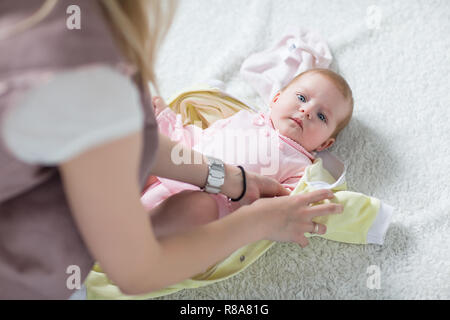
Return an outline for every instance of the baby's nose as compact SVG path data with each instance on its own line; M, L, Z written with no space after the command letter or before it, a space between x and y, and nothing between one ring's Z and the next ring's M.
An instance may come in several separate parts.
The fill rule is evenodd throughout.
M302 112L301 116L304 120L305 115L308 119L311 119L311 113L310 111L306 111L302 108L303 109L300 109L301 114Z

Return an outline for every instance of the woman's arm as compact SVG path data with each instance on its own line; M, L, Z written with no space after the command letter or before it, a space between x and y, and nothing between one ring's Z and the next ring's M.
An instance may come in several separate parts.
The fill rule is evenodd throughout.
M198 152L172 141L169 137L160 132L159 135L159 148L157 157L154 165L152 169L152 174L167 178L189 183L201 187L205 187L208 172L208 168L206 158ZM241 205L249 204L261 197L270 196L278 196L289 195L289 191L282 187L276 180L266 177L254 174L250 172L246 172L246 191L244 196L240 202ZM236 198L241 195L243 186L243 180L242 173L237 167L225 164L225 180L220 192L231 198ZM156 114L158 114L168 107L161 97L156 96L152 98ZM191 164L183 163L187 161ZM150 184L149 180L146 187Z
M307 195L261 199L248 206L242 207L227 217L209 224L198 227L187 232L156 239L149 216L140 202L140 192L138 175L142 142L142 135L140 132L92 149L60 165L60 169L66 193L75 221L90 252L111 280L126 294L139 294L154 291L188 278L199 273L244 245L263 239L279 241L294 241L306 247L307 241L303 233L314 231L314 226L310 220L315 216L336 212L336 205L330 204L311 207L308 205L333 196L329 191L313 192ZM324 233L325 227L321 226L319 233Z
M201 188L205 186L208 173L208 167L206 157L200 153L175 142L163 134L159 133L159 148L155 163L152 168L152 174L162 177L177 180L195 185ZM243 205L249 204L262 197L285 196L291 193L274 179L255 174L250 172L246 172L246 190L245 195L240 202ZM221 189L221 193L231 198L236 198L240 196L243 190L243 178L240 169L235 166L225 164L225 179L224 184ZM186 154L191 156L185 158L192 164L183 163L177 164L178 159L172 159L173 153L177 154ZM199 159L203 162L197 165L195 161L200 162Z
M137 133L88 151L62 164L60 168L67 196L76 222L91 253L112 280L126 293L133 294L153 291L187 278L202 271L219 260L224 258L239 247L262 238L261 230L245 211L219 224L215 223L201 227L192 232L156 240L149 216L140 202L140 193L138 179L138 171L142 139L141 134Z
M205 186L208 173L208 167L206 157L200 153L175 142L163 134L159 132L159 142L158 153L154 164L152 168L152 174L165 178L176 180L192 184L201 188ZM225 180L221 192L231 198L237 198L242 193L243 183L242 173L239 168L234 166L225 164ZM179 155L189 155L183 159L186 159L188 163L179 163Z

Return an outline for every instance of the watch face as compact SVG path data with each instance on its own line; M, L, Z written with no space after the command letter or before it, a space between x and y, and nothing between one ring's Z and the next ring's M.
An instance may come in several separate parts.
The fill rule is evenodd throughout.
M218 159L214 158L213 158L211 162L213 165L222 166L224 165L222 161Z
M209 171L207 180L207 184L205 188L206 191L212 193L216 193L220 192L220 187L224 184L225 172L224 167L224 163L219 159L208 157L209 163Z

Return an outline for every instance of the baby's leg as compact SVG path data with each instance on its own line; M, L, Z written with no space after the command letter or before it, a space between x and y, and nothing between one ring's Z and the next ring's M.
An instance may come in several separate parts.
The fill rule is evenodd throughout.
M218 219L219 211L215 200L205 192L198 191L186 190L173 195L162 202L156 207L150 211L152 225L156 236L158 237L187 230L193 227L211 222Z

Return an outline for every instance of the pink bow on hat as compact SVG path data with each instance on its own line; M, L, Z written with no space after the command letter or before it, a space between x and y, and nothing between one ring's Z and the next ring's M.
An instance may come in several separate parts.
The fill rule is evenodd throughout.
M240 70L241 74L258 93L262 97L264 102L268 104L274 95L291 81L294 77L302 72L312 68L328 68L332 60L332 56L327 44L318 34L307 29L296 27L289 27L287 31L275 47L269 49L249 56L243 63Z

